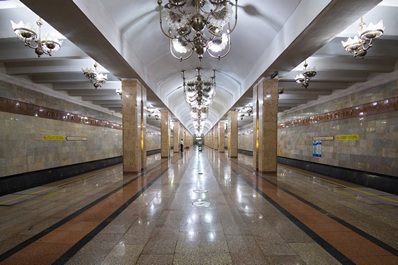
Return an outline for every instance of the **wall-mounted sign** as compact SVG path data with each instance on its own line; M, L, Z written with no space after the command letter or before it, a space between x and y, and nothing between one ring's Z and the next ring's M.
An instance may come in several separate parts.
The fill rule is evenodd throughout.
M55 135L45 135L43 138L43 140L61 141L64 141L65 140L65 136Z
M357 134L354 134L350 135L340 135L336 136L336 139L339 140L359 140L359 135Z
M87 141L87 137L83 136L67 136L66 139L68 141Z
M322 155L322 142L320 141L313 141L313 156L316 157L321 157Z
M332 141L334 140L334 136L315 136L311 139L313 139L313 141Z

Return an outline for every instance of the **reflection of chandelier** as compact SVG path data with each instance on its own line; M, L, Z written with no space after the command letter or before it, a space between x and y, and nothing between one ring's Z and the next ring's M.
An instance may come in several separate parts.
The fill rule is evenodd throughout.
M96 62L94 65L94 69L90 68L82 69L84 76L87 77L94 86L95 88L96 89L100 87L107 82L107 75L104 75L98 72L97 69L98 64Z
M24 41L25 45L35 50L35 52L39 57L43 54L52 55L51 53L60 49L63 42L57 39L57 38L52 36L46 35L44 39L41 38L41 27L43 24L40 17L36 23L38 27L38 34L34 27L29 24L30 23L24 24L22 21L17 24L12 21L11 22L14 32L20 39ZM36 43L35 45L32 45L32 41Z
M195 130L196 130L198 135L202 133L203 127L202 123L207 119L208 109L212 103L215 93L216 82L215 77L215 70L213 70L213 75L210 80L205 80L201 73L201 68L196 68L197 73L195 79L191 81L186 82L185 75L185 71L182 71L183 84L183 88L185 96L185 99L190 108L191 112L191 117L194 123Z
M378 38L383 35L385 27L384 27L382 19L381 21L375 25L372 23L367 27L365 22L363 21L362 17L359 26L361 30L359 38L357 35L353 38L348 38L346 42L343 41L341 42L346 51L353 53L354 57L358 56L362 58L367 54L367 50L372 47L373 43L373 39Z
M220 59L226 56L230 50L230 35L235 28L237 23L237 0L235 0L235 4L228 0L168 0L168 3L162 6L162 0L158 0L160 19L160 27L162 31L170 40L169 44L171 53L176 59L183 60L188 59L195 51L200 61L203 57L206 51L211 57ZM232 6L235 5L235 18L234 25L231 29L230 23L230 19L233 13ZM162 24L162 16L166 20L168 27L166 31ZM208 36L205 35L205 28L208 34Z
M305 88L307 88L309 84L309 82L317 73L315 67L311 68L313 69L307 68L308 65L306 61L305 60L303 72L304 73L296 75L295 80L296 82L300 84Z

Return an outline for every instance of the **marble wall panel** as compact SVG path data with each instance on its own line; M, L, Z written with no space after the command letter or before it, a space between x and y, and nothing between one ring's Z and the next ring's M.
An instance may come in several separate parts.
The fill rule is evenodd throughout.
M398 176L398 82L391 82L372 88L328 101L295 111L279 114L278 121L278 156L313 162L392 176ZM238 143L239 149L253 151L252 142L253 123L239 128L239 139ZM332 141L322 141L321 157L313 157L313 138L322 136L334 136ZM358 135L358 140L336 140L338 135ZM341 113L334 119L328 118L327 114L332 112Z
M398 82L390 82L385 84L374 87L320 104L279 115L278 144L278 155L285 157L335 166L393 176L398 176ZM314 137L323 137L326 136L333 136L333 141L321 141L321 157L313 156L313 143ZM338 135L357 135L354 140L338 140ZM341 113L335 119L329 113Z
M114 157L122 155L121 150L121 130L89 125L84 125L30 116L21 115L12 113L0 112L0 162L0 177L39 170L56 167ZM45 138L49 136L63 136L62 140L50 140ZM78 137L82 140L67 140L69 136Z
M147 151L160 150L161 148L161 137L160 128L155 127L153 126L147 125L146 128L146 141Z
M0 81L0 177L74 164L115 157L122 155L121 147L122 141L121 120L118 116L92 109L22 87L2 81Z

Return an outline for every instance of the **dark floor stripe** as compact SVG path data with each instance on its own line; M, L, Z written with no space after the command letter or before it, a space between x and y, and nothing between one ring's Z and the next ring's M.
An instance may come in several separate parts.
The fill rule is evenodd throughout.
M277 187L292 196L320 212L326 215L337 222L346 227L370 241L375 244L389 252L397 256L398 256L398 250L384 242L376 238L364 231L349 223L344 220L343 220L329 212L310 202L304 199L284 188L279 185ZM273 185L277 186L276 184L261 176L261 178Z
M296 194L277 184L268 179L260 172L256 172L256 176L261 178L281 190L282 190L297 199L309 206L322 213L326 215L335 221L348 228L358 234L362 236L368 240L396 256L398 256L398 250L384 242L378 239L364 231L349 223L343 220L329 212L310 202L304 199ZM239 166L242 167L251 172L254 170L240 164Z
M168 169L166 169L163 171L151 181L147 184L139 191L126 202L95 228L80 240L74 245L66 252L53 263L55 265L64 264L68 261L83 247L88 243L108 225L118 216L129 206L146 190L161 177L164 173L168 171Z
M55 265L59 265L64 264L70 260L76 253L88 243L118 216L129 206L145 191L153 184L167 171L169 171L169 168L167 168L162 172L150 182L141 189L138 193L133 196L125 203L120 207L105 220L101 223L89 233L73 246L53 263ZM190 163L185 163L188 164Z
M147 171L142 172L132 179L110 192L101 197L89 204L54 224L37 234L22 242L16 246L7 251L0 255L0 262L5 260L41 238L56 229L68 222L80 214L89 209L110 196L139 178L141 176L153 170L157 167L164 163L169 161L165 161L158 165Z
M221 162L224 163L225 167L229 167L231 171L244 181L254 189L265 199L270 203L298 227L320 246L337 260L343 264L347 265L356 264L350 259L343 254L322 238L293 215L258 188L243 176L233 169L226 163L220 159Z

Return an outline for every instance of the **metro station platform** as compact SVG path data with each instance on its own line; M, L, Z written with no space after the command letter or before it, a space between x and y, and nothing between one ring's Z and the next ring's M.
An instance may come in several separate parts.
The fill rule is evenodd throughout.
M251 157L240 154L236 160L207 148L200 152L194 147L181 154L175 154L171 159L160 159L159 155L150 156L146 170L139 174L123 175L121 164L14 194L0 197L0 264L214 264L398 264L398 196L278 164L278 174L264 174L254 171L251 165Z

